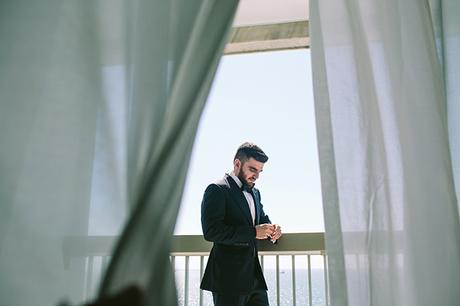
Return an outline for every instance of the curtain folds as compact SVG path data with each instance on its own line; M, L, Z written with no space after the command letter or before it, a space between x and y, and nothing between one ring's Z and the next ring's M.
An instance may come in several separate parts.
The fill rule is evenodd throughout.
M447 103L448 126L452 163L453 165L457 199L460 199L460 87L457 85L460 84L460 1L452 0L429 0L432 15L432 19L438 53L443 70Z
M460 295L455 284L460 283L460 230L454 179L451 157L456 160L454 139L458 132L455 121L451 121L458 99L452 99L453 81L459 73L449 73L456 58L444 59L444 70L438 58L436 44L445 46L446 25L437 28L443 36L435 36L429 1L347 1L311 0L310 5L312 51L315 102L324 206L326 236L332 305L405 305L457 305ZM452 24L449 33L459 29ZM440 48L444 57L447 49ZM443 70L447 80L445 88Z
M121 235L99 292L100 297L112 294L132 284L137 284L146 290L147 305L173 305L177 304L173 274L169 261L169 250L197 125L239 1L194 0L186 1L134 0L63 1L47 0L36 4L19 0L0 3L0 195L0 296L4 305L56 305L61 299L76 304L90 298L87 288L98 285L88 283L89 267L83 256L87 245L75 243L92 235ZM76 254L68 254L69 244Z
M176 301L172 272L169 262L170 243L179 207L194 138L198 122L222 51L236 10L237 1L197 1L193 3L180 1L175 1L167 11L157 13L157 26L146 27L146 31L161 27L163 18L169 14L180 12L170 22L170 43L173 48L163 55L161 74L165 91L162 95L154 87L138 86L141 81L158 69L151 61L151 51L158 47L155 41L146 42L136 45L136 49L129 52L132 62L128 75L132 78L130 115L141 120L130 121L130 133L133 137L129 146L128 157L128 176L131 181L129 192L133 207L133 212L115 251L113 259L103 283L101 290L102 296L116 291L131 283L139 284L147 290L148 305L174 305ZM150 5L149 1L140 1L139 6L131 8L141 16L149 9L142 5ZM152 20L140 18L133 21L132 28L143 28L145 22L155 22ZM155 94L163 97L162 103L152 104L151 96ZM149 131L144 128L151 125Z
M64 237L87 235L95 138L97 110L102 99L99 59L99 50L96 15L90 2L71 2L51 1L32 3L25 1L2 1L0 5L0 111L0 291L1 305L53 305L63 298L75 301L81 300L84 283L82 275L84 264L82 259L75 260L70 267L64 267L62 246Z

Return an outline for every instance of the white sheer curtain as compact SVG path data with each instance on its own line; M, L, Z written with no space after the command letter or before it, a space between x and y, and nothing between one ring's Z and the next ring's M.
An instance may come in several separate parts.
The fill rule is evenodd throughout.
M449 137L456 189L457 199L460 199L460 85L460 1L454 0L430 0L430 5L432 12L432 18L439 55L443 69L446 91L448 117Z
M139 284L146 289L148 305L174 305L176 301L173 278L169 261L170 244L179 207L194 138L197 126L221 52L225 45L227 33L230 28L238 1L174 1L171 6L165 5L161 11L152 1L142 1L130 7L137 13L133 15L132 28L137 30L132 39L139 42L130 53L130 67L129 71L132 100L130 116L137 119L130 122L128 161L129 196L133 207L133 212L116 249L115 253L102 287L101 295L113 293L132 283ZM143 41L147 35L152 35L152 30L164 35L163 27L169 23L170 28L167 36L170 45L166 48L159 47L158 41ZM162 87L147 86L151 78L155 81L162 81ZM152 104L152 96L156 96L161 103ZM152 61L152 52L156 62ZM155 11L154 17L149 13Z
M129 217L101 290L101 296L112 294L133 283L141 286L147 293L147 305L175 305L176 301L173 278L168 259L168 253L197 124L237 5L237 1L191 0L133 0L66 1L50 0L35 2L18 0L0 2L0 230L0 305L56 305L61 299L80 304L84 300L85 278L84 245L70 245L77 254L70 259L63 249L69 242L68 237L94 235L118 235Z
M332 305L370 305L374 306L385 305L417 306L426 305L457 305L460 298L460 228L449 147L446 96L441 66L437 55L429 5L428 1L364 1L311 0L310 7L313 72L326 234Z
M87 234L97 110L102 100L100 69L98 55L100 50L98 45L96 14L91 3L86 1L42 1L38 2L20 1L1 1L0 6L0 206L0 293L2 305L54 305L62 298L79 301L82 296L84 281L83 274L83 259L78 259L68 269L64 265L62 246L64 236L81 236Z

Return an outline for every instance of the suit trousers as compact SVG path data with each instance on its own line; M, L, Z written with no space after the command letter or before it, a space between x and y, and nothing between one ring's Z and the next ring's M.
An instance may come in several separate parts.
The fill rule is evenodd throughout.
M269 306L267 292L263 287L260 280L254 275L254 284L253 289L248 295L228 294L222 294L213 292L213 300L215 306Z
M269 306L268 300L267 291L263 289L258 289L253 291L248 295L241 295L223 294L213 293L213 300L215 306Z

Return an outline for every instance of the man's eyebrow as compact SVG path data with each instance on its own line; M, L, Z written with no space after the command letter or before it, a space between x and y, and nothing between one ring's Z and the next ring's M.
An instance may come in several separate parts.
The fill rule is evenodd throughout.
M260 171L256 168L252 166L248 167L252 170L258 171L261 172L264 170L260 170Z

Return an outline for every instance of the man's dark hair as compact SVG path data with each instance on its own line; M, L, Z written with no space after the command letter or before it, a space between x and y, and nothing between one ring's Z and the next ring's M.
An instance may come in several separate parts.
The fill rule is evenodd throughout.
M246 161L250 159L251 157L260 162L264 163L268 160L268 156L263 152L261 148L254 144L253 143L245 142L239 147L236 153L234 160L237 159L244 163Z

